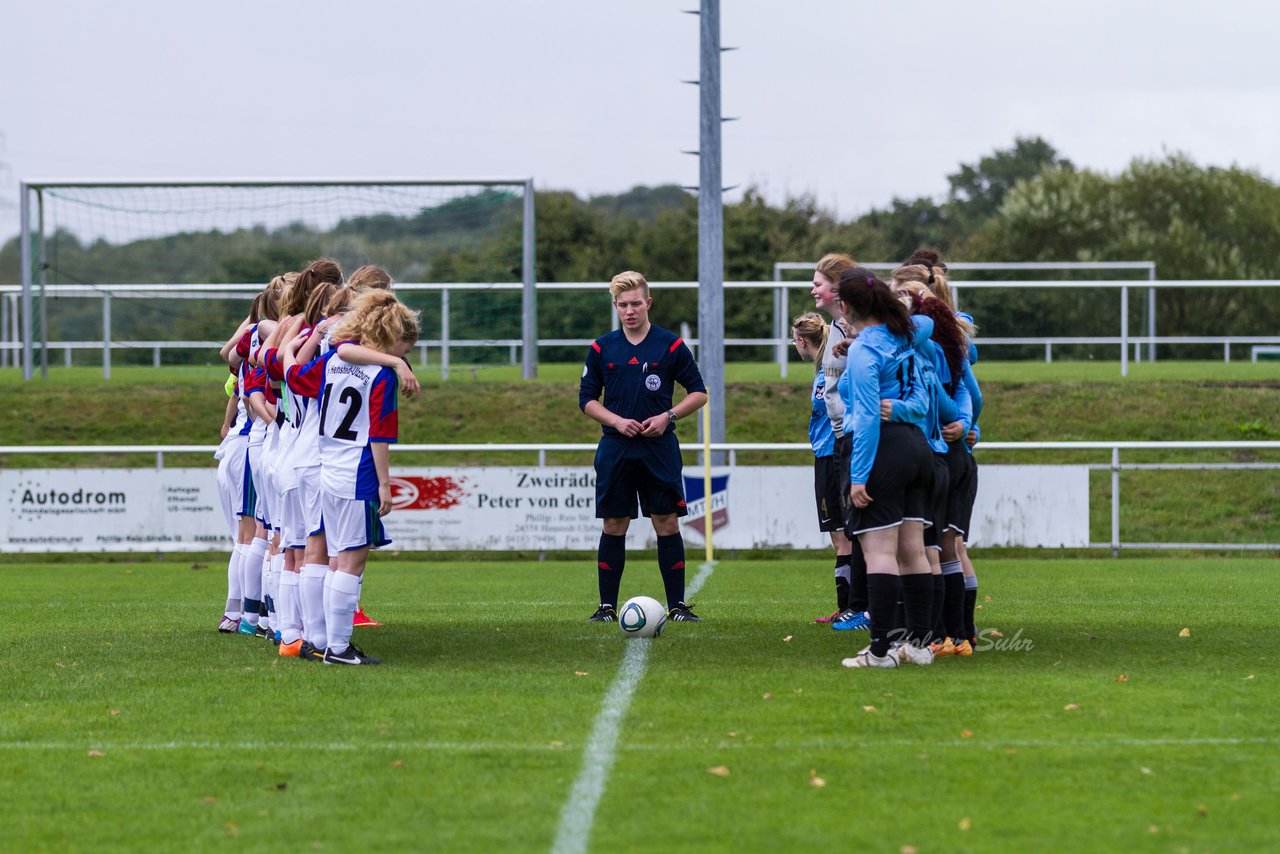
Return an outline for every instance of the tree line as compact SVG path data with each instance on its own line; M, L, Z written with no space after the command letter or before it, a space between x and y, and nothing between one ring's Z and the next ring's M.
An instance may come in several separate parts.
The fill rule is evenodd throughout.
M804 194L773 205L754 187L725 209L725 268L727 280L769 280L778 260L814 260L831 250L867 260L901 260L922 243L936 246L951 261L1155 261L1160 279L1280 279L1280 186L1251 169L1199 165L1181 154L1135 159L1119 175L1078 168L1043 138L1022 138L948 175L945 197L894 198L886 207L844 219ZM475 282L520 281L520 198L497 190L484 190L405 217L382 215L347 218L323 233L298 223L284 228L178 234L117 244L56 231L47 242L49 282L260 282L320 255L333 255L349 270L363 263L380 263L399 281ZM697 279L697 206L695 197L671 184L586 198L567 191L539 191L536 202L536 269L538 282L605 281L622 269L639 269L653 282ZM1119 298L1114 292L1001 289L968 291L963 298L986 336L1115 335ZM1280 325L1280 293L1267 289L1168 289L1158 296L1157 325L1161 335L1275 334ZM114 325L119 338L216 338L234 323L243 306L175 300L146 303L134 300ZM516 291L482 291L451 295L450 331L456 338L519 338L520 298ZM545 292L538 301L541 337L589 337L607 328L609 305L602 288L600 294ZM727 336L760 337L771 334L772 298L764 291L729 291L725 304ZM50 304L50 339L95 338L101 329L97 300L63 300ZM696 324L696 292L658 293L652 317L661 325ZM427 336L440 333L439 296L419 294L409 298L422 309ZM0 281L19 282L17 238L0 248ZM803 291L794 291L788 307L793 314L812 304ZM1177 349L1179 356L1221 356L1216 347ZM1139 331L1144 305L1131 299L1131 330ZM544 351L541 358L577 360L579 352ZM478 351L461 358L501 359L506 353ZM765 358L767 353L734 350L728 358ZM1112 271L1094 278L1122 278Z

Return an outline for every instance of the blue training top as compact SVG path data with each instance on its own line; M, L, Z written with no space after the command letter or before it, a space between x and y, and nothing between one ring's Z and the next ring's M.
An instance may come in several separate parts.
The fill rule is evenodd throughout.
M960 420L968 432L971 415L967 390L962 383L957 385L955 396L949 393L950 373L942 348L931 337L935 323L928 316L916 315L912 317L914 329L913 343L918 357L916 364L920 371L922 382L928 391L928 404L925 421L925 436L934 453L943 454L947 453L947 443L942 434L941 427ZM902 401L892 401L892 421L908 421Z
M812 386L811 401L811 409L808 428L809 438L815 457L833 456L835 437L825 398L826 384L826 377L819 357Z
M858 334L850 348L846 370L839 380L838 389L846 405L844 428L846 434L852 434L851 483L866 485L880 442L881 399L900 401L901 420L914 425L927 435L928 390L921 379L915 350L910 341L891 332L883 325L867 326Z

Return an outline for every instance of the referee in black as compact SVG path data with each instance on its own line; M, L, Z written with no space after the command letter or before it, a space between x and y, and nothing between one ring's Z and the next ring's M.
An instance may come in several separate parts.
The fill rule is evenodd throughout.
M589 348L580 384L579 407L603 427L595 459L596 483L596 516L604 521L598 551L599 607L588 620L607 623L617 619L618 594L626 556L626 535L631 520L642 513L651 519L657 538L658 559L666 595L669 621L700 621L685 600L685 554L678 518L687 515L682 476L682 463L675 422L698 411L708 400L701 374L688 347L675 333L652 325L648 316L652 303L647 281L640 273L629 271L614 276L609 287L622 327L599 338ZM686 396L673 406L674 385L683 386Z

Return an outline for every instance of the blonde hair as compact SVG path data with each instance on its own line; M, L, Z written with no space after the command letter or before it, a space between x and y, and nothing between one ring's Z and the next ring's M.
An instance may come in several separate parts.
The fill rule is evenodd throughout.
M394 294L385 290L370 290L359 296L350 310L332 331L332 341L353 340L382 352L389 352L392 346L402 341L416 341L420 333L420 323L419 314L400 303Z
M355 297L354 291L349 287L341 287L334 291L325 305L323 311L323 317L331 317L338 314L346 312L354 301Z
M857 266L855 261L849 256L842 253L828 253L819 260L815 268L816 272L821 274L834 283L839 281L841 275Z
M363 265L352 273L347 282L348 287L357 292L361 292L371 289L390 289L393 285L393 281L387 270L380 266L374 265Z
M931 265L921 259L912 259L917 263L909 263L896 268L893 273L894 290L902 292L918 293L922 289L928 295L935 296L945 304L952 313L956 314L956 305L953 293L949 285L946 268ZM957 316L957 322L967 339L973 339L978 328L972 323Z
M633 271L625 271L614 276L611 281L610 286L611 295L616 299L621 293L640 288L644 290L645 298L649 297L649 287L645 278L641 273Z
M794 318L792 322L792 328L795 333L812 345L820 352L825 348L829 332L829 326L817 312L806 312Z
M287 283L280 299L280 310L283 315L294 315L302 313L305 309L310 295L318 285L325 282L341 284L343 280L343 274L340 266L334 259L322 258L313 261L304 269L292 283Z
M307 326L313 326L328 315L324 313L335 292L346 289L331 282L321 282L313 290L308 298L304 308L304 316Z

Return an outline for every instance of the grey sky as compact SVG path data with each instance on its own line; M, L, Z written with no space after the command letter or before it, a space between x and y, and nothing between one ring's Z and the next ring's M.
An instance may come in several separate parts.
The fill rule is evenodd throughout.
M0 64L0 162L0 237L16 232L17 180L56 177L421 176L533 176L540 186L591 194L620 191L640 183L696 183L697 161L679 150L697 147L697 90L678 81L697 76L698 19L680 13L698 0L494 0L333 2L329 0L230 0L178 3L168 0L7 0ZM870 2L722 0L722 43L742 47L722 59L724 113L742 118L724 131L725 184L759 185L773 201L806 191L847 217L900 196L945 194L945 175L1023 134L1041 134L1078 165L1117 172L1134 156L1184 150L1201 163L1253 167L1274 180L1280 173L1280 77L1269 49L1280 41L1280 14L1264 0L1019 2L1008 0Z

